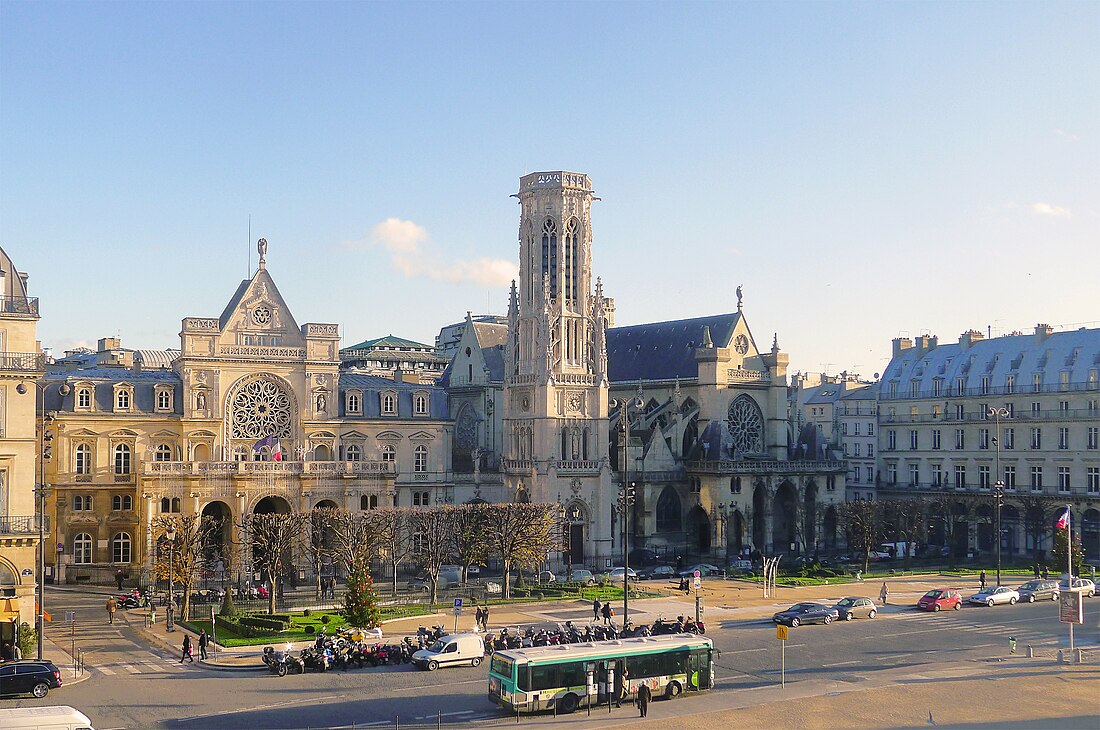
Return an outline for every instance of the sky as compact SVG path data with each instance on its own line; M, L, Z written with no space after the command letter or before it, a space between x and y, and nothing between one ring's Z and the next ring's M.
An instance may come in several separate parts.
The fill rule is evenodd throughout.
M599 200L593 204L593 268L616 303L618 326L734 312L737 286L743 285L745 316L761 350L776 336L794 371L882 373L894 337L930 333L949 343L971 328L997 335L1047 322L1058 329L1100 326L1100 52L1100 2L706 2L702 3L550 2L0 2L0 244L30 279L31 295L41 297L40 340L57 353L113 335L132 348L177 348L183 316L217 316L256 262L255 239L268 239L267 265L298 322L337 322L345 345L390 334L431 344L440 327L473 313L504 313L518 258L518 178L533 171L570 170L590 174Z

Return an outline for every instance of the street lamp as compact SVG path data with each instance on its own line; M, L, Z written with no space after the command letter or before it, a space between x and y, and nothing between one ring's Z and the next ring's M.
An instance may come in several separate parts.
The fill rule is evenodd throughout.
M170 632L174 631L174 608L175 610L173 581L174 575L174 545L176 534L174 525L169 527L166 533L166 537L169 543L169 574L168 578L169 586L169 602L166 611L166 631Z
M723 538L727 536L725 532L727 525L727 520L733 505L728 506L724 503L720 502L717 506L717 537ZM729 562L729 549L728 540L725 543L725 560Z
M1001 564L1002 560L1001 551L1002 540L1001 529L1001 509L1004 503L1005 485L1000 465L1000 418L1009 417L1010 413L1007 408L990 406L987 411L988 415L994 416L996 425L996 434L994 438L995 450L995 466L996 478L993 489L995 509L995 525L996 543L995 547L996 559L997 585L1001 586Z
M622 474L618 503L622 516L622 541L624 572L624 596L623 627L627 625L628 620L629 578L629 560L628 527L629 514L636 497L634 483L630 481L629 476L630 409L633 408L638 411L644 408L644 401L639 397L633 397L625 400L613 399L609 401L610 408L620 408L619 418L624 434Z

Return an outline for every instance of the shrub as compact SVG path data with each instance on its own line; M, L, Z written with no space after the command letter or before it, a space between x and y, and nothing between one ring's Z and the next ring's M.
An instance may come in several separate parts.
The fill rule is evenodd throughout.
M36 656L37 648L37 630L25 621L19 624L17 631L18 635L17 641L22 656L25 658Z
M237 622L244 626L267 630L282 631L288 628L289 622L262 616L246 616L238 619Z
M330 623L330 616L327 614L325 614L321 616L321 623L326 625Z
M310 635L314 634L316 630L314 626L312 625L307 625L303 628L305 633Z
M306 617L310 617L313 613L311 609L308 608L303 611L303 615Z

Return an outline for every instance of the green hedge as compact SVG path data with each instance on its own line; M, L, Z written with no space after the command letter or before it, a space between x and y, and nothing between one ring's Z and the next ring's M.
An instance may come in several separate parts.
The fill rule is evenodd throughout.
M281 631L286 630L290 625L289 616L286 621L268 616L246 616L238 618L238 623L244 626L270 630Z
M235 620L231 620L221 616L215 616L216 626L227 630L240 637L250 638L265 633L262 629L245 625Z

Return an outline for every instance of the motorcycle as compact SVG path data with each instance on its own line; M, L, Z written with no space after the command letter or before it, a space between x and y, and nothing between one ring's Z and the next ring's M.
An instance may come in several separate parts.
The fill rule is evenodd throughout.
M298 657L293 656L289 651L277 652L272 646L264 647L262 657L263 661L268 667L271 673L281 677L285 676L289 673L303 674L305 670L305 666L302 660Z

